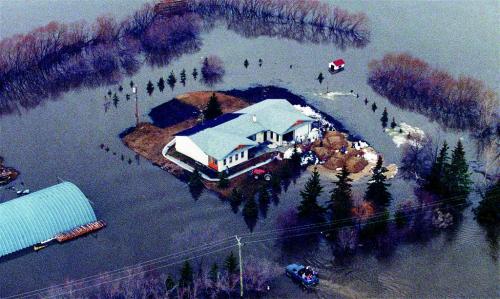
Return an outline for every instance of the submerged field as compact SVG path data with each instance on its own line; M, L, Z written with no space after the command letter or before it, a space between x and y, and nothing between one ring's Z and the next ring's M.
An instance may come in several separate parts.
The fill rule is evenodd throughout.
M61 283L68 279L76 279L118 269L226 238L231 246L235 234L248 234L243 251L244 256L270 261L280 267L296 261L310 264L320 270L322 282L314 297L494 297L497 291L498 241L490 236L476 223L471 209L481 199L477 193L470 194L471 206L466 208L454 226L444 231L423 233L413 240L397 241L393 247L380 252L361 248L349 258L339 260L326 242L313 243L305 249L285 245L275 231L282 215L297 206L300 193L309 174L298 177L277 198L273 198L265 215L260 214L252 235L240 214L234 214L232 207L210 192L204 192L194 199L186 184L136 154L124 145L119 135L135 123L133 98L127 99L126 94L130 94L129 81L133 80L139 87L140 120L156 124L159 128L144 124L139 129L152 133L151 140L136 140L136 150L145 153L159 149L175 132L161 129L172 124L159 122L164 118L148 114L156 107L187 92L208 90L208 86L189 75L194 68L199 68L203 57L216 54L223 60L226 71L224 78L209 89L226 91L231 96L245 98L243 90L249 86L274 85L307 99L307 103L332 116L342 128L363 139L383 154L387 164L400 163L402 150L380 124L381 113L386 106L390 118L453 144L463 137L468 159L480 168L488 162L478 140L472 138L465 132L447 130L418 113L402 109L375 93L367 83L368 63L390 51L407 51L457 76L466 73L484 81L489 86L496 86L498 41L494 6L489 2L474 3L434 2L418 5L405 2L339 2L348 9L367 12L373 30L368 44L359 47L322 40L296 39L289 35L257 35L267 29L252 22L217 23L200 34L200 43L161 64L142 64L134 74L122 74L116 81L58 86L37 83L36 88L43 96L34 98L0 117L0 154L5 157L6 165L14 167L22 173L12 185L20 187L21 182L34 191L54 184L59 177L76 183L91 200L99 218L107 221L108 227L97 234L35 253L24 253L0 261L0 298ZM55 18L59 20L85 18L90 21L103 12L124 16L139 8L141 2L111 3L104 8L93 1L52 6L47 2L40 2L39 18L32 18L24 5L13 1L0 4L15 13L3 16L4 22L15 24L23 16L27 23L21 27L10 26L1 32L2 36L30 30ZM416 197L414 193L415 181L405 180L398 174L391 182L390 190L394 198L393 205ZM302 292L280 273L271 286L270 298L302 296ZM160 92L156 85L159 77L167 78L172 71L179 78L183 68L188 72L187 82ZM150 266L159 267L158 274L178 273L177 263L182 257L167 257ZM332 76L327 73L327 61L341 56L347 63L345 71ZM321 202L326 201L333 186L330 178L322 176L325 189ZM321 96L327 89L342 94L357 93L361 98L340 95L329 99ZM16 197L15 192L1 188L0 202ZM205 261L222 261L227 252L210 254ZM362 194L366 186L365 179L355 183L354 193ZM149 80L155 84L155 91L150 95L145 91ZM473 64L457 64L457 58L474 60ZM179 111L166 109L164 113L179 116ZM326 78L321 84L316 78L321 71ZM117 94L118 101L113 102L107 91ZM484 176L476 173L472 179L481 182ZM458 16L471 22L456 22ZM371 110L374 102L379 109ZM246 58L250 66L243 66Z

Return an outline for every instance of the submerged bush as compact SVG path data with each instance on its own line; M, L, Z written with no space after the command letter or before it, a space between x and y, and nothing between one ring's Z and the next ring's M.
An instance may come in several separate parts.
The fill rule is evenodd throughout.
M202 61L201 73L203 82L208 85L211 86L222 81L223 76L225 75L225 71L223 61L217 55L211 55L207 57Z
M495 114L498 109L498 98L494 91L486 87L483 82L466 76L460 76L457 80L445 72L431 67L424 61L405 53L394 53L385 55L381 60L370 61L368 83L376 92L388 98L390 102L402 108L421 113L447 127L455 129L469 130L480 132L488 129L497 123L499 117Z

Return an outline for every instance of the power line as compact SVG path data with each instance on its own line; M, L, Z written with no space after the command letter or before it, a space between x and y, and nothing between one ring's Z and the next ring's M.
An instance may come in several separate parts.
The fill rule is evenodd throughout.
M324 230L309 232L301 233L299 234L282 236L256 240L245 241L244 244L249 244L267 241L274 240L290 238L300 236L315 234L332 231L339 229L346 228L350 228L358 226L358 224L355 224L351 225L347 225L335 228L330 227ZM365 224L367 224L380 223L388 221L393 221L397 218L387 219L382 219L374 221L370 221ZM417 215L422 212L421 211L417 211L417 212L410 214L407 215L409 216L413 216ZM474 231L471 229L466 229L466 230L470 231Z
M219 246L229 242L232 237L228 237L223 239L206 244L197 247L172 254L160 257L119 269L98 274L76 280L71 282L70 285L89 282L93 279L102 277L104 275L114 274L141 267L147 265L153 265L158 264L166 260L175 258L184 254L197 252ZM240 235L240 238L247 237L258 237L281 232L291 232L299 230L320 228L334 224L344 222L355 219L359 217L350 217L333 221L316 224L296 226L291 228L266 231L255 233L249 233ZM400 208L394 209L394 211L409 211L436 206L444 202L449 202L454 199L463 199L459 196L456 196L426 204L422 204L416 207ZM33 296L41 292L57 288L63 286L68 287L67 283L58 285L23 293L8 297L6 299L23 297L26 296ZM296 235L284 236L258 240L251 240L244 243L247 244L297 236L320 233L321 231L316 232L309 232ZM385 212L379 212L363 219L374 219L385 214ZM365 223L375 223L387 220L383 219L378 221L369 221ZM467 203L462 203L451 206L456 206L467 205ZM410 215L416 215L421 212L418 211ZM330 231L335 229L328 229L323 231ZM352 227L357 225L353 225L351 226L342 226L345 227ZM237 245L232 245L226 248L233 247ZM395 219L395 218L388 220L390 221ZM151 271L157 268L152 268ZM164 266L158 267L163 268Z
M163 256L132 265L127 266L122 268L97 274L90 276L78 279L71 282L72 284L88 282L89 281L103 276L104 275L108 275L126 271L145 266L160 263L173 258L186 254L209 249L213 247L217 247L229 242L232 237L230 237L223 239L206 244L201 245L197 247L189 249L175 253ZM60 284L52 286L23 293L15 295L9 297L5 297L5 299L17 298L27 296L31 296L32 292L34 294L41 291L45 291L63 286L66 284Z
M115 279L104 281L97 284L92 285L81 288L78 288L74 290L70 290L69 292L80 292L80 291L105 284L114 282L129 278L156 270L160 269L177 264L192 260L211 254L229 249L234 247L237 245L232 245L216 250L214 250L210 252L202 254L189 258L170 263L168 264L138 272L129 274L129 275ZM53 298L69 293L67 292L63 292L65 293L61 293L47 297L48 298Z
M352 217L344 218L331 221L322 222L313 224L303 225L287 228L271 230L252 233L242 234L238 236L242 237L253 236L257 236L263 234L270 234L280 232L312 228L319 227L328 226L333 224L337 224L343 222L350 222L348 221L359 219L359 217ZM430 208L434 206L438 206L443 203L451 202L455 199L460 200L463 198L459 196L456 196L426 204L421 204L417 206L399 208L395 207L387 210L387 212L396 212L400 211L403 212L412 211L418 209ZM386 211L375 213L363 219L364 220L384 215ZM462 205L468 205L467 204L459 204Z

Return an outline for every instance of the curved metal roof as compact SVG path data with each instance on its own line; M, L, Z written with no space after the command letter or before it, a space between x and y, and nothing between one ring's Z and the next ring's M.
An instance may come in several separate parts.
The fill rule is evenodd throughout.
M0 204L0 257L8 254L31 246L52 238L57 234L71 230L82 225L97 221L95 214L88 200L78 187L69 182L64 182L45 189Z

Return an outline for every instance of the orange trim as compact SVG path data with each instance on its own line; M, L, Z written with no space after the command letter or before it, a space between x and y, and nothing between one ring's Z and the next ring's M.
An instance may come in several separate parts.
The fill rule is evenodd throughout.
M218 167L217 162L214 158L210 157L209 158L208 167L213 169L217 171L218 171Z
M292 127L303 123L305 122L302 120L297 120L292 126Z

